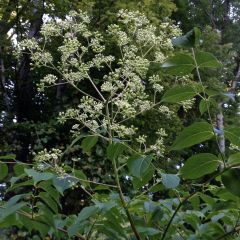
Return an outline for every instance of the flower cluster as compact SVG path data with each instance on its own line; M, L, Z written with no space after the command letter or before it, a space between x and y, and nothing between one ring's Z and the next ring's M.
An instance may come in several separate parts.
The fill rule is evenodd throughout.
M41 150L43 151L37 152L39 153L35 155L34 160L35 161L39 163L57 163L59 160L62 154L62 151L59 149L52 148L50 151L47 151L47 149Z
M65 20L54 21L50 21L44 25L41 31L43 38L41 39L42 43L32 42L29 45L32 58L36 66L45 66L51 68L51 73L44 77L38 86L39 90L43 90L47 86L57 85L59 83L68 83L81 93L80 103L75 107L71 108L59 114L59 121L63 123L70 119L75 120L72 127L72 131L76 136L84 126L94 133L106 135L111 131L112 137L127 138L136 137L137 127L132 124L127 124L127 120L154 107L167 118L171 118L172 114L171 110L165 105L156 105L155 98L153 102L151 96L161 93L164 89L160 74L150 74L150 66L151 62L163 62L173 48L171 38L180 34L180 30L170 22L162 23L158 28L152 25L148 19L142 13L125 10L121 10L118 14L118 23L110 25L104 35L96 31L92 31L90 27L90 19L87 14L83 12L77 13L72 11ZM44 47L51 43L52 38L57 36L62 39L62 44L56 48L61 57L61 61L54 65L51 54ZM164 154L163 129L157 139L156 143L148 148L152 151L155 151L158 156ZM96 81L92 76L92 73L100 70L105 73L101 80ZM136 140L141 144L145 144L147 136L142 135ZM92 91L84 90L79 86L83 86L85 82L92 87ZM50 159L48 153L40 153L39 159ZM26 43L22 43L22 47L27 47ZM114 51L109 51L109 44ZM185 103L185 107L190 105Z

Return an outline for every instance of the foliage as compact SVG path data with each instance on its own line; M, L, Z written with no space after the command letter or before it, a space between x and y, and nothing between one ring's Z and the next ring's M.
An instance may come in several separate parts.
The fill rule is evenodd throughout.
M45 67L47 73L38 85L38 90L43 91L49 87L63 85L72 88L78 98L75 104L59 112L58 123L71 125L72 142L66 149L56 146L43 149L35 154L33 163L18 162L13 155L1 156L1 179L10 180L0 210L0 228L15 227L26 230L31 234L38 233L42 239L47 236L57 239L223 239L237 239L239 227L239 153L224 155L220 150L208 151L208 144L214 143L218 146L220 137L224 134L231 143L239 147L239 128L230 125L223 133L216 130L212 115L215 107L212 103L221 100L223 94L202 81L202 75L209 69L221 68L222 64L210 53L203 51L200 46L201 38L199 29L195 29L184 36L180 36L180 29L170 22L163 22L156 28L142 13L125 10L121 10L118 15L118 23L109 25L106 32L102 33L91 28L91 20L85 12L70 12L66 19L56 21L52 20L42 26L40 39L26 39L18 45L17 54L20 58L25 54L30 54L36 71ZM191 121L172 138L163 127L159 126L154 137L150 134L146 136L138 121L149 113L160 112L168 119L173 119L180 104L189 110L193 106L194 98L202 99L198 106L203 115ZM77 198L84 202L84 207L71 213L63 211L64 199L71 192L76 193L80 190L88 196L88 200ZM87 158L95 160L93 165L104 160L104 172L109 178L95 178L90 169L86 172L81 161ZM179 81L173 88L167 89L175 79L171 74ZM177 163L168 158L173 151ZM187 160L181 158L188 149ZM166 79L171 82L167 87L163 84ZM13 172L7 172L14 162ZM174 54L173 44L179 48ZM193 73L196 81L189 80ZM171 169L166 163L171 161ZM56 54L60 60L55 59ZM176 154L178 150L182 155Z

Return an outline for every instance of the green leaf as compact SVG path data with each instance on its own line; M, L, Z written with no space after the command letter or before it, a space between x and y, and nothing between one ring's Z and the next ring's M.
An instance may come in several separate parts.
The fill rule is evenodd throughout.
M33 229L39 232L41 237L43 238L41 239L44 239L48 233L49 231L49 226L45 224L35 221L32 222L33 228Z
M161 66L167 73L175 75L185 75L190 74L195 67L195 63L193 58L190 55L180 53L176 55L167 59Z
M45 181L53 178L54 175L52 173L46 172L38 172L33 169L25 169L25 172L28 176L33 178L34 184L36 184L41 181Z
M221 175L222 181L227 190L233 194L239 197L240 197L240 169L230 169L226 171Z
M155 206L151 209L151 213L152 212L149 220L153 222L154 223L156 223L156 221L160 221L164 215L164 213L163 209L159 206Z
M56 203L60 206L59 200L60 196L59 192L54 188L51 186L51 182L49 181L50 182L43 181L45 182L40 182L42 183L38 184L38 188L40 188L44 190L46 192L54 199Z
M200 102L199 106L199 110L201 114L201 115L205 112L207 111L207 107L209 103L208 100L202 99Z
M19 215L16 213L12 213L14 214L9 215L3 219L0 219L0 229L7 228L14 226L21 227L22 225L19 220Z
M153 193L161 191L165 190L164 189L164 188L163 184L156 184L158 185L153 185L153 186L149 188L149 192Z
M142 156L137 155L130 157L128 160L127 165L131 174L136 177L142 179L144 175L148 169L150 165L152 160L152 156L151 155L147 156Z
M161 232L157 229L149 227L137 226L136 225L137 231L141 234L143 234L147 236L152 236L160 233Z
M7 192L10 191L12 191L17 188L18 189L22 187L31 186L33 186L33 180L31 179L23 182L17 183L12 184L10 188L8 188Z
M209 106L209 108L211 107L215 107L215 109L218 105L215 99L209 97L208 99L202 99L200 102L199 106L199 110L201 114L201 115L207 111Z
M200 43L201 32L199 28L195 27L194 28L194 29L188 32L183 36L182 36L172 39L172 42L173 46L189 47L194 47L199 45Z
M214 198L209 195L205 194L200 192L199 194L199 198L200 196L202 200L209 205L212 206L216 203L215 202Z
M120 142L115 142L111 144L107 147L107 158L111 160L112 160L116 159L115 160L126 150L127 146Z
M168 189L171 188L169 189L173 188L173 189L177 187L178 186L180 182L180 178L177 175L173 174L167 174L161 173L162 181L163 185Z
M190 126L184 129L179 135L176 139L171 148L171 150L178 150L189 147L207 140L211 139L214 135L213 130L212 132L212 127L209 123L205 122L196 122L198 123L194 123Z
M119 212L116 208L112 208L110 212L109 210L104 216L106 219L106 221L104 221L103 228L101 228L101 231L106 234L109 238L110 239L127 239L128 237L126 234L125 230L123 226L121 216Z
M16 204L11 206L11 208L4 208L4 206L1 210L0 208L0 219L3 219L19 210L23 207L27 205L27 203L25 202L19 202L21 203L16 203Z
M222 94L218 91L211 89L206 89L205 91L208 96L211 97L220 95Z
M196 179L213 172L217 169L220 163L220 161L217 156L214 155L209 153L201 153L193 156L186 160L183 167L180 169L180 173L183 178L190 179Z
M143 175L142 178L133 177L133 180L132 181L134 189L138 189L147 184L153 177L154 172L154 168L150 165L149 167Z
M200 204L200 200L198 195L196 194L197 195L193 195L189 200L189 201L191 204L194 210L199 210Z
M16 155L14 154L7 154L9 155L1 156L0 155L0 160L15 160L16 159Z
M92 216L96 214L99 210L96 206L88 206L90 207L86 207L82 209L82 210L79 214L76 220L68 229L68 234L70 237L74 235L78 232L79 228L79 227L82 223L84 221L88 219Z
M25 172L24 170L26 166L23 164L17 164L19 163L15 164L13 168L14 172L17 176L19 176L25 173Z
M98 212L99 209L95 206L91 206L83 208L81 212L79 214L77 218L78 221L83 221L94 215Z
M240 128L238 127L226 127L224 131L225 135L225 136L231 143L235 145L240 146Z
M4 179L8 174L8 168L7 164L4 163L0 163L0 181Z
M87 136L86 139L85 137L81 143L81 147L85 153L91 152L91 150L96 144L98 140L98 136Z
M70 188L75 185L78 181L77 179L70 176L63 177L63 178L58 176L54 176L53 179L53 184L57 190L61 195L65 195L63 194L65 190Z
M232 165L239 164L240 164L240 153L237 153L230 155L228 159L228 164Z
M38 197L44 201L42 202L45 202L54 213L57 213L58 211L58 207L56 202L51 198L50 194L49 194L46 192L40 192L38 196L40 196Z
M189 100L193 98L197 93L196 92L192 87L188 86L178 86L174 87L165 92L161 101L164 102L175 103L179 103L181 101Z
M27 203L25 202L17 202L25 195L23 194L19 194L21 195L17 195L8 200L0 209L0 219L3 219L14 213L19 210L23 207L27 205Z
M78 178L80 179L78 180L82 183L80 184L84 186L87 187L85 186L90 186L89 182L85 181L82 180L87 180L87 178L85 174L84 175L83 171L74 169L73 175Z
M195 55L196 61L199 68L217 68L222 66L222 65L215 57L215 56L210 53L206 52L197 52Z

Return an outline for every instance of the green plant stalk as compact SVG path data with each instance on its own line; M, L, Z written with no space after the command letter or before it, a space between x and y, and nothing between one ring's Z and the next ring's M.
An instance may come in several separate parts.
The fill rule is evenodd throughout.
M192 54L195 65L196 70L198 79L202 87L202 89L205 101L207 99L205 90L204 89L203 83L201 77L198 65L196 59L194 48L192 48ZM216 141L216 142L218 146L219 152L221 156L224 168L226 167L225 157L223 152L222 152L219 144L217 135L216 134L213 129L213 131ZM211 125L212 125L212 129L213 127L213 123L212 118L210 112L209 104L208 101L206 101L207 111Z
M194 192L190 195L183 199L183 201L179 203L179 204L175 210L168 223L163 233L161 240L164 240L171 225L176 215L184 203L186 203L188 200L189 199L194 195L198 192L197 191L195 192Z
M162 236L161 240L164 240L171 225L176 215L184 203L188 201L187 200L197 193L199 191L195 191L190 195L185 198L177 207L169 221L166 227ZM232 168L234 166L226 166L225 158L223 154L220 150L220 145L219 147L218 139L214 131L213 131L219 150L221 157L223 162L224 168L219 174L219 172L207 181L204 183L208 183L209 182L216 177L220 175L227 170ZM192 47L192 53L195 64L197 74L200 84L201 84L204 97L205 101L207 99L206 96L206 94L204 88L199 70L196 59L194 50ZM210 121L212 126L213 126L213 122L211 116L208 101L207 103L207 110ZM222 237L218 239L223 239L225 235ZM239 228L238 231L240 230ZM236 232L235 230L234 232ZM228 233L227 235L229 235Z
M128 209L127 205L125 201L123 192L122 191L119 178L117 165L116 160L114 157L113 162L113 166L115 179L118 190L119 195L121 202L126 214L130 224L133 232L137 240L141 240L141 237L138 232L136 228L135 224L131 215ZM109 110L108 103L107 101L106 106L106 115L108 123L109 142L109 144L112 144L112 138L111 123Z
M227 232L216 239L217 240L222 240L227 239L225 238L231 235L240 231L240 225L237 226L231 230L232 231Z

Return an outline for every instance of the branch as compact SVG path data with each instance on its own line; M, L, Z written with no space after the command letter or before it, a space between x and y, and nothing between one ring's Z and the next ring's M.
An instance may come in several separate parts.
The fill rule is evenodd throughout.
M184 203L186 203L188 200L190 198L198 192L196 191L194 192L185 198L184 198L182 202L181 201L175 210L166 227L162 236L161 240L164 240L171 225L176 215Z
M216 239L217 240L221 240L224 239L222 240L226 239L226 237L231 235L240 231L240 225L237 226L231 230L232 231L227 232Z

